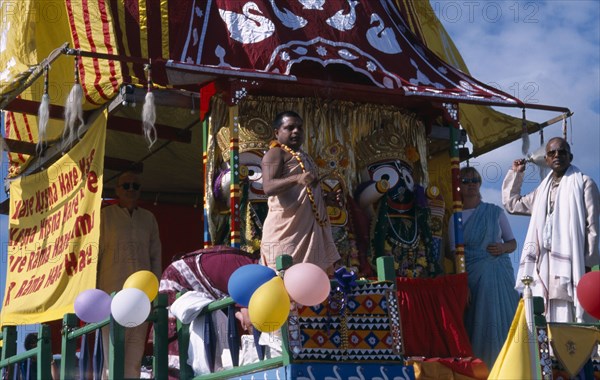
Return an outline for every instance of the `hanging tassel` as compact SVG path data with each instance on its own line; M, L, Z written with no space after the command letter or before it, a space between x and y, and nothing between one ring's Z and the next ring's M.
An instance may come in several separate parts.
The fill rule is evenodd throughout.
M571 141L569 142L572 147L573 144L573 132L572 127L573 129L572 123L572 119L569 115L569 129L570 131Z
M44 149L47 132L47 126L49 119L49 108L50 100L48 92L49 74L49 65L44 68L44 88L42 97L38 111L38 141L36 145L36 152L39 157L42 154Z
M143 131L145 139L148 143L149 150L157 140L157 132L155 127L156 115L156 111L154 95L152 91L151 67L151 63L145 66L148 73L148 79L147 92L142 112Z
M529 135L527 130L526 113L525 109L523 107L522 112L522 136L521 134L522 142L522 154L526 156L529 151L530 147Z
M82 103L83 99L83 90L79 78L79 69L78 71L79 56L75 55L75 68L74 70L75 82L70 92L66 102L64 114L65 118L65 127L63 131L63 150L69 148L71 145L80 135L84 126Z
M565 114L563 119L562 128L563 137L565 141L569 141L567 139L567 115Z
M547 174L547 170L546 169L544 166L540 165L539 167L538 165L539 170L540 180L541 181L545 178ZM543 150L545 151L544 142L544 135L543 128L541 128L540 131L540 148L544 146Z

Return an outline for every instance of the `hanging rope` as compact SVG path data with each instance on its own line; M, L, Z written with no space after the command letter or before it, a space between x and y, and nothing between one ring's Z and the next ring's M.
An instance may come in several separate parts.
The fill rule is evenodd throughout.
M569 141L567 139L567 118L565 114L565 118L564 116L562 126L562 131L563 137L565 141Z
M524 107L522 110L522 151L523 155L527 155L529 151L530 145L529 135L527 130L526 111Z
M79 57L77 54L74 59L74 84L70 92L65 105L65 127L63 131L63 150L68 149L75 140L80 134L85 124L83 118L83 111L82 107L83 97L83 90L80 83L79 72Z
M50 100L48 92L49 74L49 67L47 64L44 68L44 86L42 98L38 110L38 141L36 145L36 152L39 157L42 153L45 145L45 143L47 132L47 126L49 119L49 108Z
M157 140L157 132L155 127L156 115L156 111L154 95L152 91L153 83L152 85L151 67L151 63L144 66L147 73L147 91L142 112L143 132L145 138L148 143L149 150Z

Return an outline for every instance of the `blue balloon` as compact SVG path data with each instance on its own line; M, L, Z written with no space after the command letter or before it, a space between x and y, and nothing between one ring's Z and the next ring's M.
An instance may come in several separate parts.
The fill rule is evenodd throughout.
M276 272L272 268L257 264L247 264L234 271L228 281L228 292L232 299L239 305L247 307L255 290L268 281L276 276Z

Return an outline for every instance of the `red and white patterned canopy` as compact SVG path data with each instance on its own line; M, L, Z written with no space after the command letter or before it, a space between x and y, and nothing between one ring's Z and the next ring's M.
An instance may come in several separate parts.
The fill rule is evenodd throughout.
M293 75L299 79L314 79L314 70L308 69L308 62L317 63L325 67L336 64L345 66L358 76L366 77L372 85L406 96L423 96L450 101L514 106L522 103L519 100L482 83L444 62L422 44L407 26L393 1L385 0L297 0L293 1L269 0L235 1L227 0L190 1L193 8L187 24L183 23L176 46L171 46L171 67L186 68L193 71L194 66L219 68L229 72ZM350 74L342 81L353 82Z

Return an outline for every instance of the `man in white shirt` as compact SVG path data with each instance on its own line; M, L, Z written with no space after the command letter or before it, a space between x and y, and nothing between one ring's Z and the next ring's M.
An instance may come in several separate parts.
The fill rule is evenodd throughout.
M100 248L97 280L98 288L103 290L110 294L121 290L124 283L130 275L138 271L145 270L151 271L160 279L162 270L161 257L161 246L157 221L151 212L138 206L141 189L141 182L137 173L128 170L119 176L116 189L118 203L102 208L101 217ZM145 347L148 328L148 322L141 325L133 328L127 328L125 332L125 362L124 374L125 378L140 378L141 362ZM105 356L105 371L108 367L108 356L109 326L102 329Z

